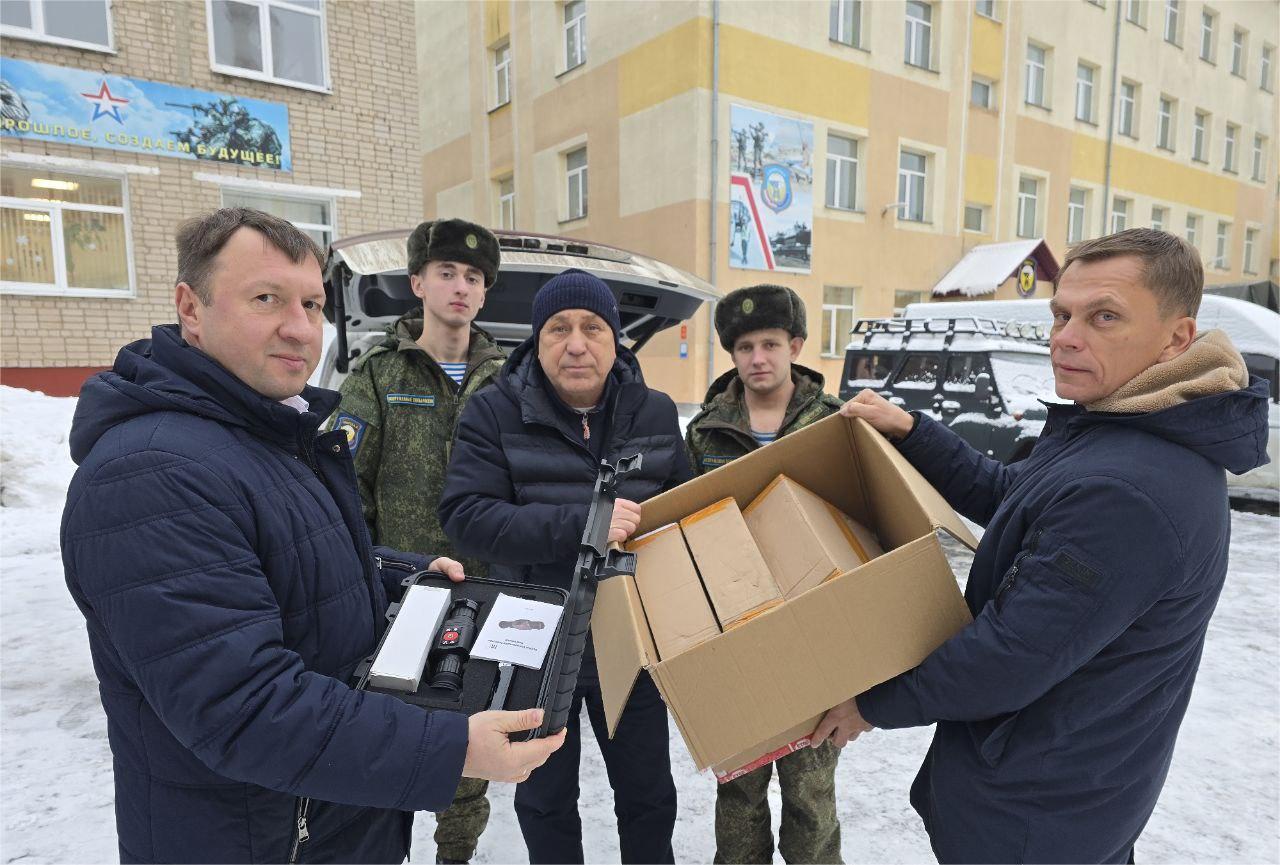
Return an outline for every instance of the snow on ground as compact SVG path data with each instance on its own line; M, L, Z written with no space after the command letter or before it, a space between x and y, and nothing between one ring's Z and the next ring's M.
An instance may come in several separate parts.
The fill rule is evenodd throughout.
M110 754L82 619L65 589L58 550L58 530L63 493L72 471L65 440L75 403L0 386L0 411L7 432L0 450L0 748L0 859L4 862L100 862L117 860ZM1280 521L1271 516L1234 513L1230 575L1210 631L1197 684L1161 801L1137 848L1139 862L1280 862L1280 688L1275 674L1280 661ZM929 729L870 733L846 749L838 768L838 795L845 862L912 862L933 860L920 823L907 801L907 790L930 739ZM678 862L711 862L713 851L714 784L709 774L696 772L673 725L671 751L680 803L674 846ZM619 860L610 792L598 751L589 743L584 746L581 807L588 862ZM527 861L512 807L513 786L491 786L492 819L475 860L479 863ZM415 861L433 860L433 817L420 814L415 826ZM968 568L967 552L952 543L949 550L962 578ZM776 785L772 791L775 819L780 807Z

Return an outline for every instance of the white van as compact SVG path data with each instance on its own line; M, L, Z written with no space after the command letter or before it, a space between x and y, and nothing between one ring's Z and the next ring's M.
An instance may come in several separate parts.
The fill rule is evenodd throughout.
M1227 474L1230 495L1234 498L1276 502L1280 501L1280 315L1262 306L1238 299L1204 294L1197 318L1198 330L1221 329L1227 334L1244 357L1250 373L1268 380L1270 384L1269 429L1267 451L1271 462L1240 476ZM904 317L908 319L973 316L989 319L1051 325L1052 319L1047 298L1009 301L971 301L914 303L906 307ZM1057 398L1050 392L1042 397L1051 402Z

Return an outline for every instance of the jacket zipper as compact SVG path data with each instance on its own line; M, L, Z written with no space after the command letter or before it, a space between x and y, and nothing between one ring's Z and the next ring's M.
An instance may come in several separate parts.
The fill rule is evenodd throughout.
M1027 548L1017 555L1009 572L1002 581L993 597L993 601L998 602L1004 594L1013 588L1023 560L1036 551L1043 529L1038 529L1033 533Z
M309 837L309 832L306 819L310 801L310 797L298 797L295 809L295 821L293 839L289 860L289 865L296 865L300 845L308 841Z

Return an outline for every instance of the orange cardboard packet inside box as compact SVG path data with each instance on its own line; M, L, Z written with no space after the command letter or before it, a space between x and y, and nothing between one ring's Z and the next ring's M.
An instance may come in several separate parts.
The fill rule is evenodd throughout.
M680 529L722 629L727 630L783 600L783 594L758 546L736 501L731 497L726 497L680 520Z
M635 538L625 546L628 551L637 552L636 585L659 658L673 657L721 632L679 526L670 524Z
M730 629L672 655L659 655L651 628L660 611L645 609L633 577L617 577L601 582L592 619L596 653L609 733L613 734L640 670L650 671L698 768L712 768L722 780L802 745L825 710L918 664L971 619L934 529L944 529L972 548L977 541L942 498L897 451L865 422L834 416L819 422L643 503L640 534L671 524L729 496L744 508L782 473L875 532L886 553Z

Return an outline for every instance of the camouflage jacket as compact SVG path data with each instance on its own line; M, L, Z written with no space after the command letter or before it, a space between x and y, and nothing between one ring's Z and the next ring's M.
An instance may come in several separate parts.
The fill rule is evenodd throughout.
M387 337L360 359L341 387L341 404L330 422L332 428L345 428L351 447L364 514L375 544L433 555L452 555L452 548L440 526L437 514L454 428L467 399L496 376L505 360L502 350L480 329L472 327L466 373L460 388L416 341L423 329L423 312L419 309L404 315L388 328ZM465 562L468 574L483 575L484 571L474 562Z
M736 370L731 370L714 381L706 395L701 411L690 420L686 430L686 445L694 473L703 474L761 447L751 432L749 415L744 396L744 388ZM842 404L840 400L823 392L824 378L820 373L792 363L792 377L795 389L778 432L779 437L835 413Z

